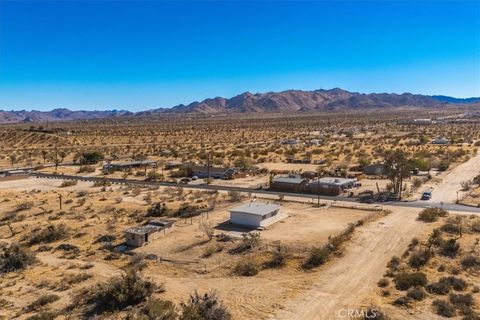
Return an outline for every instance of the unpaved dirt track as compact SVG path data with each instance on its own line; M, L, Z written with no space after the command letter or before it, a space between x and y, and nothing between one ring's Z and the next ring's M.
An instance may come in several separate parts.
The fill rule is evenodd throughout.
M473 157L466 162L459 165L446 175L444 179L436 186L433 188L432 197L428 202L434 202L455 203L457 198L457 191L460 191L462 182L473 179L476 175L480 174L480 152L474 157Z
M413 237L422 233L428 226L416 220L419 209L391 207L392 213L381 219L361 227L356 231L343 256L332 261L321 269L322 277L312 288L287 302L285 306L274 315L271 319L297 319L301 320L318 319L342 319L338 312L343 308L357 309L369 295L374 294L377 287L376 283L381 279L386 269L386 265L393 255L401 255Z

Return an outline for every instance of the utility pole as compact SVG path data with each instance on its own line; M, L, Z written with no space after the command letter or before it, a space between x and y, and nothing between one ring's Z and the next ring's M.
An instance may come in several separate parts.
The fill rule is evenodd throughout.
M318 176L317 179L317 205L320 206L320 176Z
M62 196L63 195L59 194L59 207L61 211L62 209Z
M210 153L208 153L207 156L207 184L210 184Z

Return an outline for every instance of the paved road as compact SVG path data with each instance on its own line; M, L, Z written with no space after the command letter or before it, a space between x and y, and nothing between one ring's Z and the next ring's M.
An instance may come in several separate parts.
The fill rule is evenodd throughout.
M39 178L86 181L97 182L106 181L113 184L123 184L135 186L153 186L176 187L182 187L188 189L213 190L222 191L235 191L245 193L295 197L300 198L317 199L318 195L311 194L293 193L265 190L261 190L227 186L211 185L198 185L178 184L169 182L153 181L148 181L129 179L94 177L89 177L74 175L63 175L33 172L29 175ZM480 213L480 208L472 207L450 203L415 201L411 202L386 202L380 204L400 207L423 208L428 206L435 207L441 207L447 210L476 213ZM321 195L320 200L358 202L359 199L339 196L325 196Z

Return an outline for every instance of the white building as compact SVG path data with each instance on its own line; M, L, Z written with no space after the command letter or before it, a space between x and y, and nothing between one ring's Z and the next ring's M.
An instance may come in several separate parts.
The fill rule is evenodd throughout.
M281 207L280 205L264 203L250 202L250 203L234 208L230 210L230 222L234 224L246 226L254 228L265 227L275 222Z

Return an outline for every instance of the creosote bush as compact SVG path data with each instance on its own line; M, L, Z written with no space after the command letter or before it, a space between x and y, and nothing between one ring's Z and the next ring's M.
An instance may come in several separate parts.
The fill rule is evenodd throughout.
M418 220L425 222L433 222L437 221L439 217L444 217L448 215L448 213L446 210L439 208L425 208L420 212L418 216Z
M5 273L20 270L22 270L36 261L35 255L26 248L13 243L7 247L5 247L0 255L0 273Z
M115 277L103 284L97 285L97 287L92 290L91 294L87 299L87 303L94 303L94 312L112 311L124 309L125 307L135 305L144 301L153 293L156 288L155 283L143 279L137 272L132 269L127 269L123 275L119 277Z
M233 318L227 309L219 299L215 291L210 292L200 295L196 292L192 295L190 297L186 302L181 304L181 313L180 320L229 320Z
M238 262L234 269L235 274L242 276L253 276L258 274L258 267L254 260L250 258L246 258L248 259L243 259Z
M411 288L412 287L420 286L424 286L428 283L427 278L425 274L421 272L416 272L410 273L406 272L402 272L402 273L397 274L394 279L396 286L397 290L407 290Z
M421 287L416 287L414 288L410 288L407 292L407 296L412 299L417 301L421 301L426 298L426 293L424 289Z
M317 267L325 263L328 259L329 253L330 255L330 250L326 247L313 247L310 251L307 257L302 266L305 269L311 269L315 267Z
M60 224L56 225L50 225L43 229L32 234L27 242L31 245L42 243L48 243L64 239L68 236L68 230L64 224Z
M451 317L455 316L455 308L452 304L447 301L443 300L438 300L438 299L433 301L432 306L434 307L435 313L444 317Z

